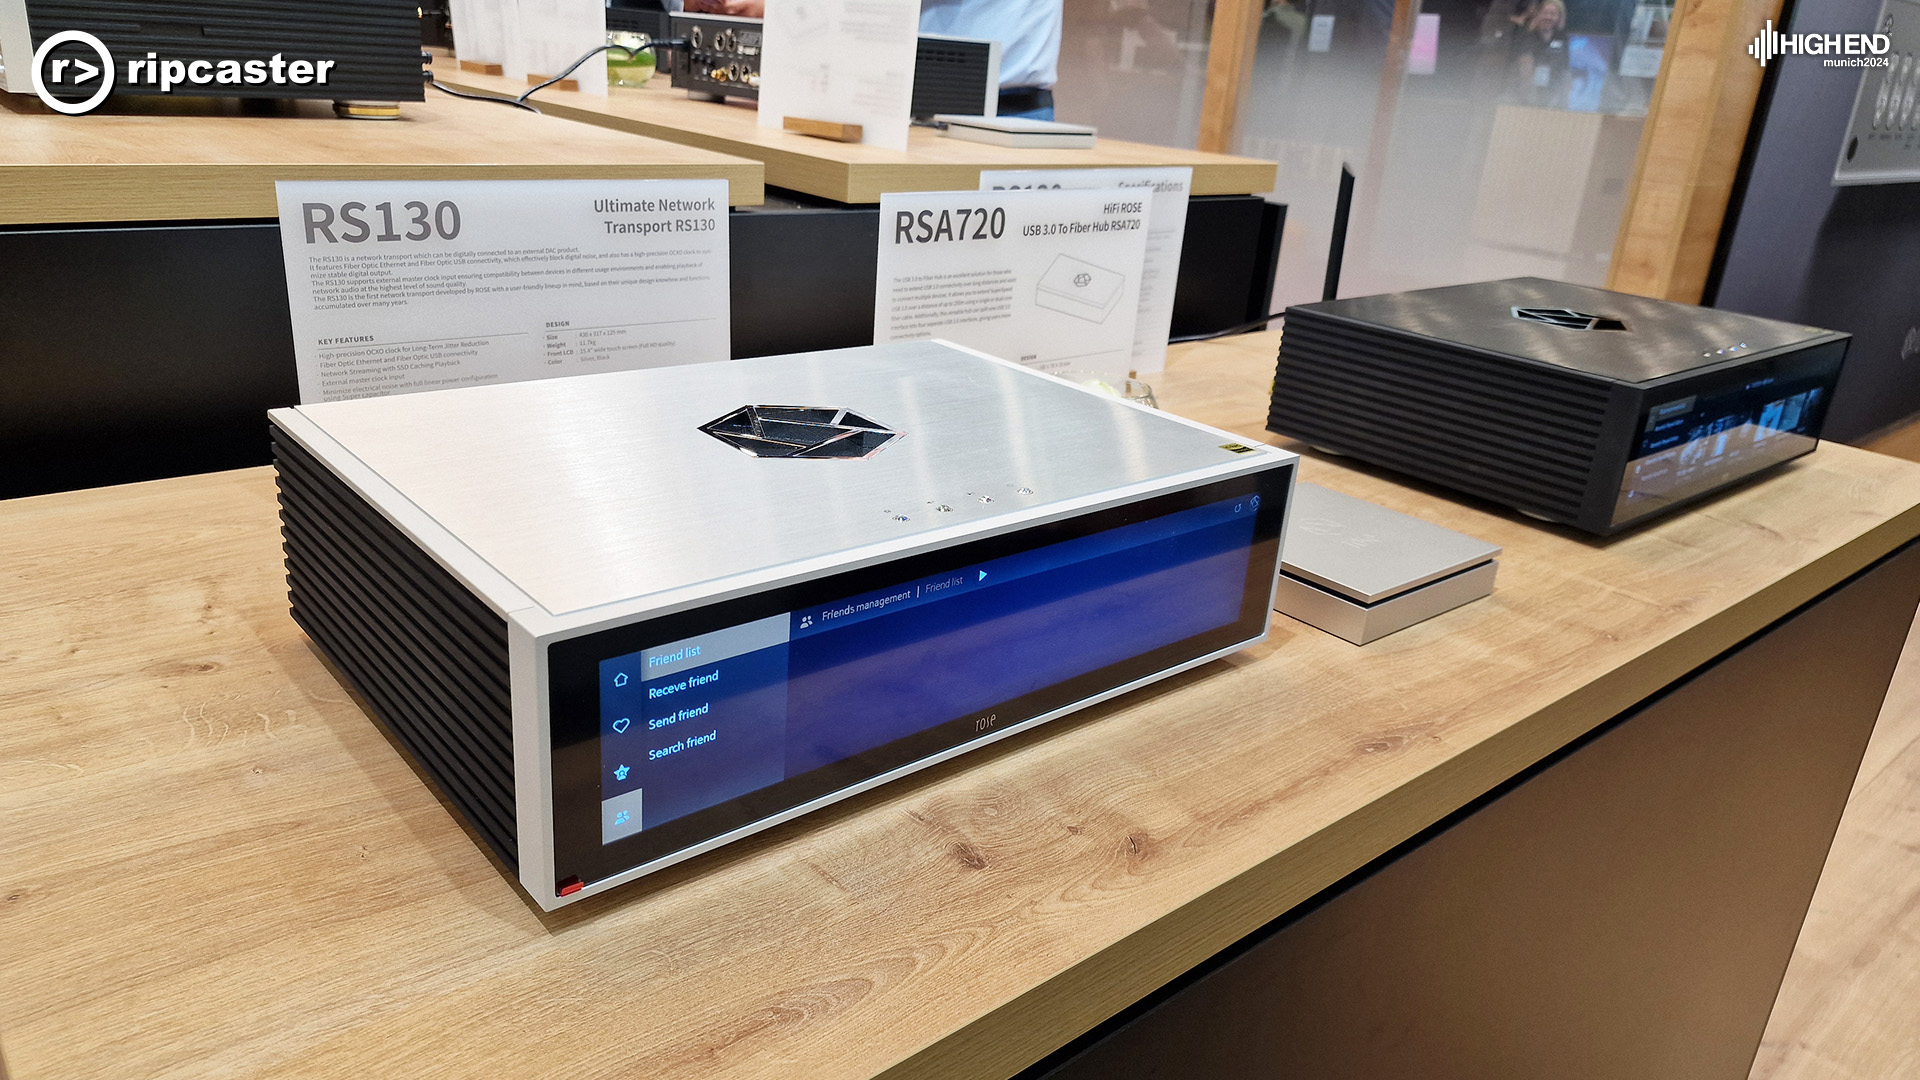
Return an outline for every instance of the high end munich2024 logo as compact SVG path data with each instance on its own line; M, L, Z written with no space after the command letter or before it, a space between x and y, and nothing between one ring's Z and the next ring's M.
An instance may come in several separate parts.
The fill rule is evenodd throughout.
M1783 55L1816 55L1824 57L1823 67L1890 67L1891 36L1886 33L1865 34L1781 33L1774 29L1772 21L1768 19L1762 31L1751 43L1748 52L1764 67L1770 59Z

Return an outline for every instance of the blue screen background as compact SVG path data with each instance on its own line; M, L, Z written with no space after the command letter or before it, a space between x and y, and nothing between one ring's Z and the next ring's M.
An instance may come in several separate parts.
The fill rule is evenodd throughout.
M645 820L630 827L650 827L827 765L1231 623L1240 617L1259 500L1250 498L1198 507L787 614L782 642L731 656L706 645L714 660L648 681L642 652L601 662L603 801L641 789Z
M1188 533L863 622L840 630L801 638L792 643L786 771L796 775L960 717L1234 621L1239 613L1251 537L1251 520ZM1142 565L1165 567L1142 574Z

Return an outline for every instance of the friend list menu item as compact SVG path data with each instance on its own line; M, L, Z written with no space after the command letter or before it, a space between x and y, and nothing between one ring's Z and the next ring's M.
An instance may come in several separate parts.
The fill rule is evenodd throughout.
M484 384L721 360L730 358L729 265L727 183L720 180L605 181L281 182L276 185L301 401L309 403Z
M1055 374L1071 373L1124 380L1133 366L1134 341L1147 239L1150 190L1020 190L883 194L875 307L875 344L939 338Z
M1192 179L1191 167L1139 168L1027 170L983 170L980 176L981 190L1038 189L1119 189L1150 194L1145 258L1141 276L1132 365L1136 374L1153 374L1164 370Z

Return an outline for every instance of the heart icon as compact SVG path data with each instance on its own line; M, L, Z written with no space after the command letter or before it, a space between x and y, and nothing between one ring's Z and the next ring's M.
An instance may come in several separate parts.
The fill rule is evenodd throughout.
M630 725L630 718L623 717L613 723L612 727L616 733L624 733Z

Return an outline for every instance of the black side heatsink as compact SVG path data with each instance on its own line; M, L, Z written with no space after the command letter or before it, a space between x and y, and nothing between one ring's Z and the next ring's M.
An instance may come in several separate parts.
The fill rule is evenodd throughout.
M1442 347L1415 337L1364 330L1300 307L1288 310L1268 424L1270 430L1553 519L1567 522L1580 516L1609 401L1606 386L1556 376Z
M517 872L517 835L506 622L278 427L271 428L292 616L359 696L499 857Z

